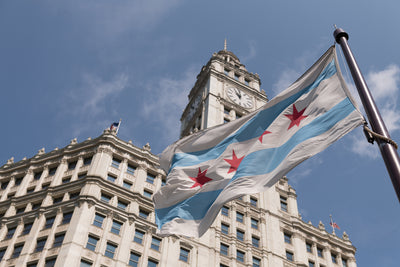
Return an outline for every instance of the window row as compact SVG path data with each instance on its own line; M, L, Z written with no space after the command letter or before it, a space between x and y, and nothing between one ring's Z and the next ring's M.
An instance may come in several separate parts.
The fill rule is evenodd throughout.
M244 219L245 217L244 213L236 211L236 222L244 223ZM250 219L251 224L251 228L255 229L259 229L259 220L252 217ZM221 209L221 214L224 216L229 217L229 207L225 206L224 205Z
M237 229L236 232L236 238L240 241L244 242L245 240L245 231L240 229ZM229 225L225 223L221 223L221 232L224 234L228 235L230 232L230 227ZM251 236L252 245L257 248L260 247L260 238L254 235Z
M226 256L230 256L229 253L229 245L222 243L220 243L220 254ZM236 260L243 263L245 262L245 252L240 250L236 250ZM255 267L259 267L261 263L261 261L259 258L255 257L252 258L253 266Z
M5 190L8 186L9 185L11 180L10 179L6 179L2 181L0 186L1 190ZM40 179L43 175L43 171L41 170L39 171L34 171L33 178L33 180L40 180ZM47 176L54 176L59 166L49 167ZM18 186L22 183L24 176L22 176L14 178L14 187ZM75 169L76 166L78 161L74 160L75 161L68 162L68 169L66 170L71 170ZM92 157L87 157L83 159L83 166L88 166L90 165L92 161Z
M32 228L33 224L33 222L25 222L22 230L19 236L23 236L29 234ZM56 216L51 216L46 218L45 223L42 229L43 230L52 228L56 218ZM70 223L73 214L72 210L71 212L67 212L63 213L62 218L60 224L61 225ZM8 229L6 234L4 240L12 239L17 229L17 226L7 226Z
M233 78L238 81L240 80L241 75L235 72L233 72ZM232 70L228 69L229 68L224 68L224 73L225 75L230 77L230 74ZM249 86L250 82L250 79L246 78L243 79L245 80L243 80L245 84L245 85Z

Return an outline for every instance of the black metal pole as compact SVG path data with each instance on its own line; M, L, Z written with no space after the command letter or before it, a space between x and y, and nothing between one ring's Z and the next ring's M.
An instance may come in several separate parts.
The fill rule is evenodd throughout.
M354 57L348 44L348 35L343 29L337 28L333 34L337 43L339 43L342 49L356 86L370 124L373 131L386 137L391 138L388 132L373 98L366 83ZM385 142L377 138L377 142L393 185L399 201L400 201L400 161L399 156L394 146Z

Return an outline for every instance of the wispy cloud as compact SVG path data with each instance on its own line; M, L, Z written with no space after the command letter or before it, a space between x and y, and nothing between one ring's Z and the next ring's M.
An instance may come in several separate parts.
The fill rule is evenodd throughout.
M93 74L86 73L82 76L81 85L76 88L71 89L65 99L64 108L62 111L63 114L71 115L74 117L73 126L73 132L74 136L80 135L81 133L90 129L101 125L105 128L112 118L109 116L116 113L113 103L117 100L121 93L123 91L127 88L128 82L128 76L123 73L116 75L111 79L107 81Z
M154 83L149 83L147 86L147 94L152 95L152 99L144 102L142 108L142 114L144 118L160 128L163 129L163 133L162 138L166 141L170 142L175 140L179 137L180 127L180 123L179 119L184 108L188 100L187 97L190 90L194 84L197 73L193 68L189 68L180 79L162 78Z
M378 71L371 71L365 76L369 87L378 107L388 129L390 133L400 130L400 108L398 102L399 94L400 90L399 86L400 80L400 68L396 65L388 65L385 69ZM352 151L359 155L371 158L376 158L380 155L377 146L372 146L368 143L366 141L361 132L360 132L352 136ZM358 97L356 97L360 106L362 106ZM355 91L354 86L352 86L352 91Z
M248 54L243 56L240 61L245 63L251 59L255 58L257 54L256 43L255 41L251 40L248 43Z

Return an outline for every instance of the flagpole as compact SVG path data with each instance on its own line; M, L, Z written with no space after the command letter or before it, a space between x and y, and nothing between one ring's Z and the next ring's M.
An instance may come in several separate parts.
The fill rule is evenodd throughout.
M364 108L373 131L383 136L390 140L390 136L378 109L367 85L355 59L349 46L347 41L349 36L343 29L337 28L333 34L336 42L340 44L353 78ZM400 158L394 146L378 138L376 138L379 147L388 172L399 201L400 201Z
M116 132L116 136L117 135L121 124L121 120L123 119L120 118Z
M332 228L332 234L336 235L335 234L335 232L334 227L335 229L333 222L332 215L330 215L330 222L331 220L330 224Z

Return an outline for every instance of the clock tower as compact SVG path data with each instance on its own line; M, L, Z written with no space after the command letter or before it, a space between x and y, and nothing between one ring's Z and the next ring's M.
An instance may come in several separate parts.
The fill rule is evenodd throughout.
M193 132L231 121L259 108L265 104L268 100L264 90L260 90L260 80L259 75L248 72L244 65L240 61L237 56L226 48L226 39L224 49L218 52L213 54L211 58L206 65L202 67L195 83L188 96L189 101L181 117L181 137L185 136Z

